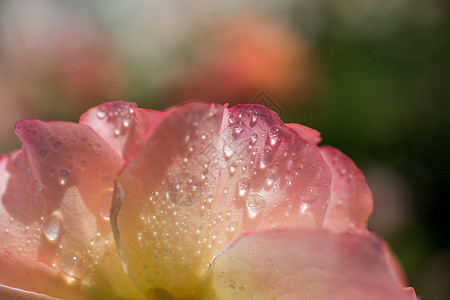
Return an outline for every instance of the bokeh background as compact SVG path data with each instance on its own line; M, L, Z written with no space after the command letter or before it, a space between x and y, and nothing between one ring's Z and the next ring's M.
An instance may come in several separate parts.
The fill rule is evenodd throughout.
M449 145L450 131L450 2L445 0L369 0L215 1L90 1L0 0L0 153L6 153L21 146L14 132L14 122L26 118L77 121L81 113L93 106L106 101L125 100L136 102L142 107L161 109L189 100L236 103L265 102L277 107L284 121L301 123L321 130L324 144L333 145L349 155L365 173L375 199L375 210L369 226L388 241L403 264L409 280L423 299L450 299L449 193L450 181ZM267 99L254 98L262 91L266 93Z

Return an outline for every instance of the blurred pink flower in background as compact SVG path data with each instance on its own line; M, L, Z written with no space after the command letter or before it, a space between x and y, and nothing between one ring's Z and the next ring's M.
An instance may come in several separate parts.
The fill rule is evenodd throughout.
M206 101L230 102L235 104L249 101L262 90L266 91L276 99L286 101L296 95L296 105L301 105L305 101L314 81L312 52L306 40L290 26L273 15L253 10L242 13L225 23L217 22L210 25L212 29L205 45L200 45L195 58L188 62L184 69L178 71L170 88L176 94L167 98L182 101L179 99L192 99Z
M258 105L239 105L229 108L213 104L187 104L162 112L137 108L133 103L111 102L91 109L81 116L79 123L26 120L17 123L16 130L24 145L22 149L0 157L0 246L0 296L44 299L48 296L69 299L100 299L104 298L153 299L187 298L202 299L271 299L275 297L286 299L310 298L319 299L415 299L414 290L405 288L401 270L384 242L367 231L366 224L372 209L372 195L361 172L349 158L334 148L316 146L321 141L319 132L301 125L282 123L276 113Z

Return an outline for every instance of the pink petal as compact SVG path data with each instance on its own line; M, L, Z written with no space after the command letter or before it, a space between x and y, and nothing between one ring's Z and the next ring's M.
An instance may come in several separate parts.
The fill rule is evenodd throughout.
M55 298L47 296L47 295L35 293L34 292L26 291L6 286L0 284L0 299L4 299L25 300L43 300L54 299L58 299L60 298Z
M335 148L329 147L321 147L320 150L323 157L329 166L332 173L331 198L327 211L324 223L324 228L337 232L342 232L351 229L365 230L367 221L373 209L373 203L372 194L367 184L364 176L351 159Z
M43 122L35 120L24 120L16 124L17 131L24 145L24 149L3 157L0 162L0 197L0 220L2 227L0 234L1 245L0 249L14 252L32 259L41 261L74 277L83 279L104 290L111 290L119 294L138 293L123 270L114 243L109 220L109 211L112 199L114 178L124 162L121 157L89 127L72 123L60 122Z
M91 127L123 157L126 158L134 149L142 136L154 121L163 115L163 112L153 110L137 108L136 103L118 102L108 102L93 108L89 110L81 116L80 123Z
M412 295L404 291L398 279L393 275L385 258L383 250L387 245L371 234L334 234L323 231L282 230L252 234L242 237L217 257L197 288L197 298L202 299L344 299L383 299L387 300L392 299L398 300L415 299Z
M306 140L310 143L314 145L318 145L322 140L320 132L316 130L306 126L299 124L294 123L290 123L285 125L297 132L302 138Z
M224 246L244 232L275 227L321 228L329 197L330 173L317 148L311 145L282 123L276 114L264 107L256 105L240 105L228 109L217 105L189 104L171 110L153 129L147 133L141 146L129 160L119 176L112 221L118 247L130 277L143 292L149 293L148 289L157 288L165 289L176 297L182 297L190 293L211 260Z
M102 297L106 297L107 295L83 281L71 277L40 262L34 261L10 252L0 251L0 281L0 285L35 293L65 299L90 299ZM35 299L33 298L23 298L26 299Z

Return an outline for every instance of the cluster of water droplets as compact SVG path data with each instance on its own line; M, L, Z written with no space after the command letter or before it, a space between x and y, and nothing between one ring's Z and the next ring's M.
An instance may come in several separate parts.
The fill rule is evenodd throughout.
M106 106L100 106L95 113L97 118L100 120L104 120L114 125L113 133L116 137L127 134L129 130L136 121L136 114L134 106L130 103L131 104L123 103L111 103Z

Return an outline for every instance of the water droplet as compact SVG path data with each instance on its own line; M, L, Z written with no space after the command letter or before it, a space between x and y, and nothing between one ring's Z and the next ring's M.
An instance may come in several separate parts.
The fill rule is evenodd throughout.
M305 203L312 204L316 202L318 200L319 196L319 191L317 187L308 187L304 193L304 194L300 196L301 200L305 202Z
M36 189L39 193L42 192L42 187L41 183L37 180L35 181Z
M63 219L61 213L57 212L53 212L43 223L43 229L42 231L45 236L48 240L53 242L54 241L60 238L64 230L64 224Z
M223 153L225 158L230 158L235 152L235 147L234 143L225 143L223 147Z
M114 134L116 137L120 135L121 133L121 132L120 128L115 128L114 130Z
M258 137L257 133L253 133L251 137L250 145L252 146L255 145L258 139Z
M271 128L269 132L270 144L273 146L277 144L282 138L283 134L282 130L279 127L275 126Z
M70 178L70 174L67 170L63 169L61 169L59 173L59 182L61 185L65 185Z
M201 182L194 176L190 174L186 173L181 173L171 178L167 187L168 195L170 199L174 204L179 206L184 207L190 206L197 202L200 197L202 193L202 189Z
M131 125L132 121L133 120L129 118L125 118L122 122L122 123L125 128L127 128Z
M57 150L61 148L61 143L59 141L55 141L52 146L55 150Z
M48 155L48 154L47 150L43 149L40 149L39 153L42 158L46 158Z
M106 115L105 111L104 111L100 109L100 111L99 109L96 113L97 118L102 119L106 116Z
M82 170L85 170L86 169L88 164L86 160L82 160L81 162L80 160L80 165Z
M262 169L266 167L273 159L273 152L271 148L267 147L260 153L259 160L259 167Z
M62 256L61 261L61 269L64 273L68 275L76 278L81 279L83 275L84 275L87 269L87 267L85 262L81 255L77 253L66 253Z
M232 177L235 173L238 167L237 163L233 162L232 162L229 167L229 172Z
M230 125L234 123L236 120L236 116L234 115L230 115L228 121Z
M97 201L100 214L105 220L109 220L110 218L110 210L113 197L113 190L112 188L108 188L100 191L97 198Z
M265 199L261 196L257 194L253 194L248 197L246 201L246 206L249 212L251 217L254 217L265 209L266 205L266 203Z
M237 121L234 127L234 132L237 136L238 135L244 130L245 126L244 122L240 120L238 121Z
M251 116L250 123L250 124L252 127L256 125L257 121L258 121L259 115L258 111L254 111Z
M243 178L240 178L237 184L238 190L239 195L241 196L245 196L248 192L250 188L251 182L249 181L251 180L246 177L241 177Z
M277 172L275 170L271 170L268 172L268 176L266 178L266 183L268 186L272 186L274 182L277 178Z

